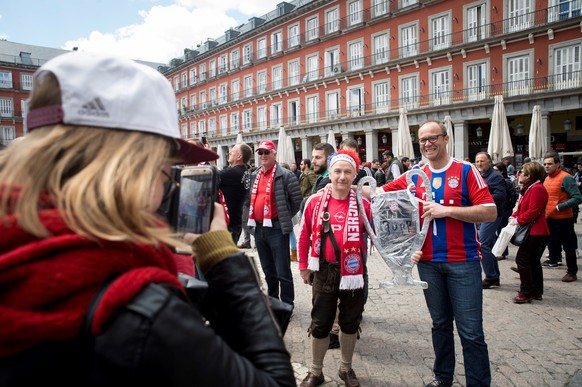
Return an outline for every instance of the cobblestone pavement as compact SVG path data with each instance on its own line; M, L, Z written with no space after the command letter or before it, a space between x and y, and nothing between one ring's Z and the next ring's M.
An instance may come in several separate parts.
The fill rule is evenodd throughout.
M491 364L493 386L582 386L582 278L572 283L564 283L560 281L565 272L565 265L555 269L544 269L545 292L543 300L521 305L514 304L511 300L519 286L518 274L509 269L515 264L516 247L511 245L509 259L500 261L501 287L484 290L484 324ZM368 258L369 278L369 297L363 317L361 338L357 342L353 362L353 366L362 386L422 386L432 380L433 350L431 340L431 321L421 289L404 287L394 288L379 288L380 283L391 278L391 273L376 251ZM291 354L298 386L305 376L311 361L311 344L306 331L310 323L311 288L301 282L297 262L291 262L295 284L295 311L285 337L287 347ZM327 351L323 370L326 387L343 385L337 374L340 362L340 351L336 349ZM465 379L460 341L455 332L457 360L454 386L465 386ZM582 223L576 226L577 235L582 235ZM256 250L250 249L248 253L256 257ZM577 265L582 266L580 258Z

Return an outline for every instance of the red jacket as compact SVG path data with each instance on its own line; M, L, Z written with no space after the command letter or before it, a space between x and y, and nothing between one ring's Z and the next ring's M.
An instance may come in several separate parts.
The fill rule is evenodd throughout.
M524 192L520 198L517 209L512 215L517 220L520 225L524 225L532 221L537 218L530 231L530 235L537 235L546 236L550 234L545 215L545 211L548 201L549 195L544 185L539 182L535 182Z

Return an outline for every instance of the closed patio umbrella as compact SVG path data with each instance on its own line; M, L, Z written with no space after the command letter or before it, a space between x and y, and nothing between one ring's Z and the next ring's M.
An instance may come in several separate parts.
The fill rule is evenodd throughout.
M490 135L487 151L492 159L493 163L498 163L505 157L514 157L514 151L510 135L508 123L502 96L495 96Z
M454 157L454 137L452 121L450 114L444 117L444 125L446 128L449 139L449 141L447 145L447 152L449 156Z
M281 126L279 131L277 147L277 152L276 161L280 163L286 163L290 165L291 163L295 162L294 153L292 142L290 137L286 134L283 126Z
M400 109L397 138L396 143L393 152L396 158L401 158L405 156L411 159L415 158L414 150L410 134L410 129L408 125L407 112L405 108L400 108Z
M327 138L327 142L331 145L332 145L335 151L337 152L337 148L336 144L335 135L333 131L334 130L329 130Z
M547 144L545 131L542 126L541 109L539 105L535 105L533 109L532 117L529 134L529 157L534 161L541 161L544 155L547 151Z
M239 132L236 139L236 144L239 144L244 143L243 136L242 137L242 132Z

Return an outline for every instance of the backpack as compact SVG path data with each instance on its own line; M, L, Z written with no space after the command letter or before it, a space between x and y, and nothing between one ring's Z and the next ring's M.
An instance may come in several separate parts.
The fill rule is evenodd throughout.
M505 178L506 192L506 199L505 203L509 206L505 209L508 211L513 211L517 202L519 197L519 193L510 178Z

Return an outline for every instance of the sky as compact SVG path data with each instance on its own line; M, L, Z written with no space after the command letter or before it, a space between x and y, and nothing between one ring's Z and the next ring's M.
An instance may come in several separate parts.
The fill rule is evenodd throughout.
M3 0L0 9L0 38L12 42L71 50L76 47L81 51L92 51L107 52L125 56L131 59L163 63L168 63L172 58L183 56L184 48L194 49L209 38L219 38L227 30L247 22L249 18L255 16L259 17L275 9L280 0L90 0Z

